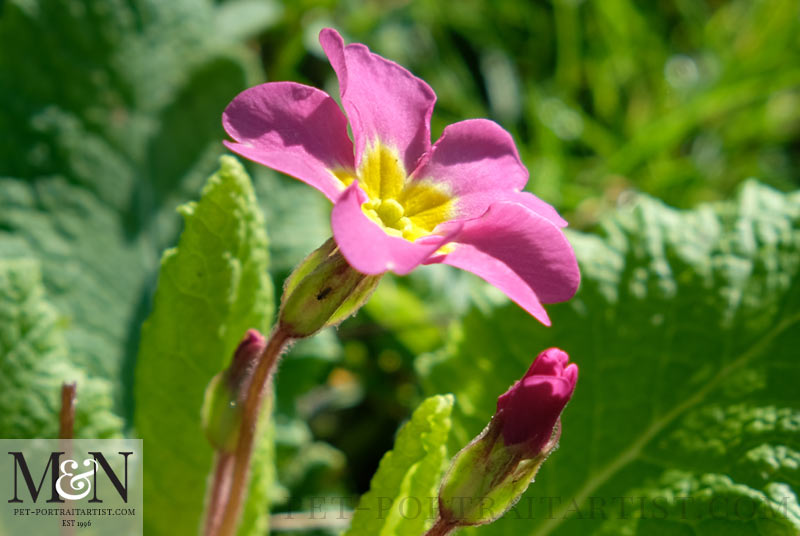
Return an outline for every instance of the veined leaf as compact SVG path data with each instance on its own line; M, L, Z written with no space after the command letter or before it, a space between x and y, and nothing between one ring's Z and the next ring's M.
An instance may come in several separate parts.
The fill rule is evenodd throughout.
M471 313L447 352L418 362L431 392L455 392L459 401L453 420L458 447L478 433L492 415L497 397L524 372L537 352L552 345L565 349L582 370L574 398L565 411L560 449L550 457L518 506L494 525L463 531L467 534L544 536L597 534L686 535L747 534L796 535L800 529L797 489L800 482L800 407L798 403L800 328L800 194L785 195L750 181L742 188L736 201L701 206L682 213L644 196L605 223L601 237L571 233L584 277L580 291L570 303L549 307L554 327L544 328L513 304Z
M121 434L122 421L111 412L112 402L110 384L106 380L89 377L69 359L63 326L54 307L46 301L39 264L33 259L0 260L0 394L0 438L58 438L61 400L61 387L63 382L76 382L78 396L75 408L75 438L108 438Z
M384 456L372 481L369 492L361 498L350 528L344 536L420 536L424 531L425 525L435 517L435 499L447 458L446 445L450 429L450 416L453 404L453 397L448 395L428 398L416 409L411 418L399 431L393 449Z
M185 221L185 227L177 247L166 252L163 258L153 311L143 327L136 373L135 425L146 446L144 477L147 483L145 495L145 526L149 534L196 534L202 517L206 484L214 455L201 429L200 416L205 388L213 376L228 364L238 343L248 329L253 328L267 334L273 312L273 288L268 273L267 239L262 215L257 205L249 177L233 157L221 157L221 170L209 179L199 202L185 205L180 209ZM256 534L264 533L263 521L268 512L264 497L272 482L262 472L274 470L271 462L254 464L251 482L260 487L251 494L259 499L247 504L243 525ZM258 445L256 459L265 447Z
M0 119L0 257L38 259L48 300L62 317L71 359L93 376L111 381L115 412L129 419L132 413L132 374L138 336L161 251L175 240L179 225L172 209L197 193L222 152L220 112L232 96L261 78L256 58L238 40L273 19L266 16L267 2L238 24L228 16L239 3L227 2L224 8L208 0L11 0L0 3L0 99L4 103ZM225 19L225 31L217 31L220 16Z

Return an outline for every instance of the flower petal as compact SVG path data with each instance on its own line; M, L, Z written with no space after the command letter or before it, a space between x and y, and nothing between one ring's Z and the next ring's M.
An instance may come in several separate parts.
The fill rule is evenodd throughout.
M497 416L501 417L503 437L506 445L525 443L533 455L541 454L550 442L557 441L560 430L554 432L561 413L573 394L579 370L575 364L567 365L569 357L565 352L557 348L550 348L540 353L522 379L516 382L502 395L497 400Z
M480 216L493 204L500 201L514 201L522 204L561 227L566 226L566 221L561 218L553 207L528 192L521 192L529 177L528 171L522 163L511 135L496 123L485 119L472 119L449 125L413 173L412 180L428 182L443 186L456 200L457 219L470 219Z
M555 225L562 228L567 226L568 222L559 215L555 208L546 202L529 192L521 192L510 197L505 200L516 202L525 206L534 212L548 220Z
M570 384L574 388L577 382L578 374L578 369L577 365L573 363L566 367L562 375L563 378L567 380Z
M333 171L347 171L353 174L354 164L353 148L347 134L347 122L338 105L329 95L315 88L291 82L274 82L260 85L243 91L228 105L223 114L223 125L226 131L238 143L224 142L228 148L246 158L297 178L319 190L334 203L344 188L344 184L334 175Z
M496 123L486 119L471 119L452 124L445 128L440 138L434 145L429 153L414 172L413 179L418 180L429 178L434 182L444 182L451 194L458 196L495 190L504 191L521 191L528 179L528 172L522 163L511 135Z
M482 217L462 223L462 230L453 237L454 247L452 252L432 258L428 262L442 262L474 273L498 288L545 325L550 325L549 319L541 303L553 303L567 300L573 296L579 284L580 276L573 250L562 231L550 221L519 203L501 202L491 206Z
M448 236L433 235L415 242L410 242L402 238L388 235L381 227L366 216L360 206L368 199L356 182L347 188L333 207L331 219L334 238L342 253L353 268L365 274L376 275L390 270L400 275L407 274L427 259L455 233L459 230L454 228Z
M407 174L413 170L419 158L430 149L430 120L436 97L432 89L424 82L399 65L371 52L367 47L361 44L352 44L345 46L342 38L335 30L327 28L320 32L320 41L339 80L341 100L350 121L356 148L356 162L360 165L364 151L377 140L397 151L403 161Z
M453 251L437 261L474 273L500 290L535 318L547 326L551 325L549 318L540 300L531 287L505 263L473 246L460 244Z
M569 360L568 354L559 348L549 348L538 355L526 373L525 377L536 375L562 376L565 368Z
M557 420L573 393L574 385L564 378L552 376L533 376L520 381L497 400L498 411L502 409L505 422L502 429L506 445L529 442L535 451L540 450L550 439Z

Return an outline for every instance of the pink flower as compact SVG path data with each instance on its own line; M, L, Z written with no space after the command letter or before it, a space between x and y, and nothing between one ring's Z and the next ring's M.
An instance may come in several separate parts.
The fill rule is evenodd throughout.
M448 126L433 147L430 143L430 120L436 96L429 86L404 68L373 53L362 44L345 45L336 30L324 29L320 34L321 43L338 77L342 102L347 119L333 98L318 89L291 82L272 82L251 88L238 95L223 112L223 127L236 142L224 142L228 148L242 156L302 180L323 193L333 203L332 228L335 241L352 268L373 276L390 270L402 276L421 264L444 263L475 273L498 288L547 326L550 322L542 305L571 299L579 284L579 272L572 248L560 228L567 224L549 204L522 190L529 178L510 135L494 122L483 119L468 120ZM347 136L348 117L353 139Z
M573 395L578 375L578 368L574 363L567 366L569 355L557 348L550 348L540 353L524 376L499 397L497 403L497 416L501 419L504 441L506 445L526 443L525 448L537 453L542 452L550 441L557 423L564 408ZM559 429L556 435L561 434Z

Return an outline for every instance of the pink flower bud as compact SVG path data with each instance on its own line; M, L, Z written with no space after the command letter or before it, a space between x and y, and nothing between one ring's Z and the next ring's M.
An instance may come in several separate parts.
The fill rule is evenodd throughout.
M246 384L258 359L260 358L266 347L266 338L258 331L254 329L249 329L235 350L233 358L227 372L228 376L227 380L231 389L235 391L240 391L246 388Z
M237 347L229 366L214 376L205 391L202 413L202 425L208 440L215 449L221 452L233 452L238 440L242 416L242 406L256 365L265 350L267 341L263 335L256 330L249 329Z
M577 365L568 363L569 355L558 348L551 348L542 352L535 360L525 375L497 399L497 417L502 424L502 433L506 446L524 444L525 449L537 453L552 449L561 430L556 430L555 439L549 446L563 410L572 395L577 381L578 371Z
M496 520L512 507L529 486L541 466L556 447L560 434L560 415L574 392L578 370L575 364L568 365L569 356L560 349L550 348L540 354L523 377L498 398L496 413L484 430L454 457L439 492L439 518L434 526L441 531L458 527L482 525ZM466 507L458 502L465 498L472 499Z

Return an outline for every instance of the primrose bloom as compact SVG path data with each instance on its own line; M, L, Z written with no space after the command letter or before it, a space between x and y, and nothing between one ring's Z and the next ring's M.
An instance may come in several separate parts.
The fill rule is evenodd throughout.
M223 126L235 142L226 142L227 147L242 156L292 176L321 191L333 203L332 224L334 240L349 264L363 274L378 275L390 270L402 276L422 264L443 263L472 272L492 284L546 325L550 323L542 304L568 300L578 287L579 272L573 251L561 229L567 224L549 204L522 190L529 178L510 135L494 122L483 119L467 120L448 126L433 147L430 142L430 120L436 97L431 88L404 68L373 53L362 44L345 45L336 30L324 29L320 34L320 42L337 75L345 115L331 96L315 88L291 82L271 82L243 91L223 112ZM348 118L353 140L348 136Z
M564 408L572 396L578 378L578 368L574 363L567 365L569 357L565 352L557 348L551 348L540 353L524 376L499 397L497 403L497 415L501 419L503 437L506 445L524 444L527 450L537 453L542 452L553 437L557 423ZM561 431L556 430L556 437Z

